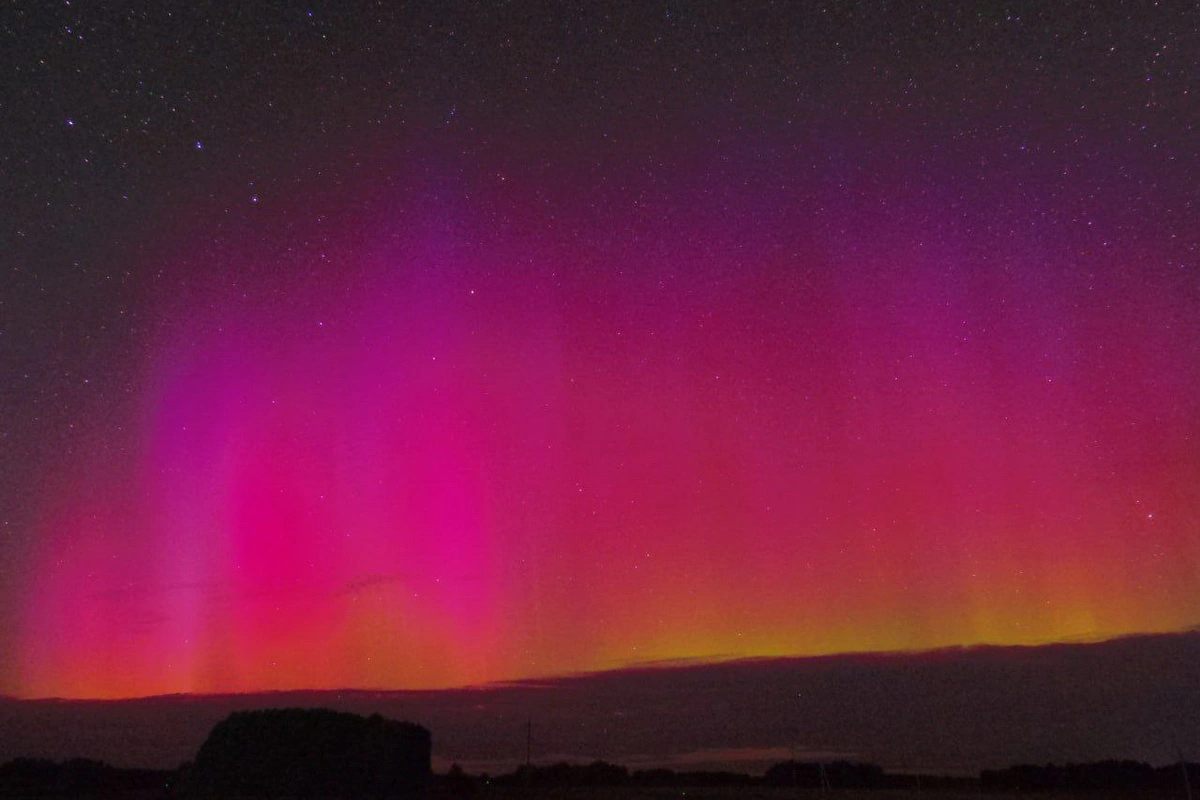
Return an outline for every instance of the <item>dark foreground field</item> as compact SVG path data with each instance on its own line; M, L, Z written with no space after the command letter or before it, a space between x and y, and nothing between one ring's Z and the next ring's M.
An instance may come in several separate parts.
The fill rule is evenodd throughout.
M981 791L976 788L939 788L918 790L915 786L909 789L835 789L825 792L815 789L791 789L760 787L601 787L488 788L468 793L436 786L422 800L912 800L917 797L932 800L1018 800L1163 800L1187 797L1182 786L1176 791L1148 792L1144 790L1038 791ZM171 800L190 796L156 792L135 791L118 793L74 794L2 794L3 800L44 800L69 797L73 800ZM292 796L254 798L205 798L205 800L301 800ZM304 800L359 800L351 797L326 798L311 796Z
M917 797L933 800L1016 800L1020 798L1038 798L1042 800L1122 800L1185 798L1185 790L1181 785L1176 792L1148 793L1144 790L1095 790L1084 792L1011 792L981 791L976 788L946 789L919 789L915 786L909 789L856 789L822 791L815 789L789 789L764 787L605 787L487 788L477 793L463 794L440 788L430 793L430 800L456 800L460 798L473 798L477 800L835 800L912 800Z

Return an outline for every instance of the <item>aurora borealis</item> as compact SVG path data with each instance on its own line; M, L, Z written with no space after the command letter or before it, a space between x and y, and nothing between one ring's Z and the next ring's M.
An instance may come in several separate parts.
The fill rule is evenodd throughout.
M647 662L1053 642L1185 629L1200 622L1200 216L1195 11L990 3L985 10L830 2L800 8L505 6L260 8L224 18L203 7L165 17L64 7L10 20L19 91L2 130L14 178L4 190L6 248L0 604L0 692L19 697L125 698L159 694L342 688L440 688L607 669ZM76 67L102 75L95 87L71 83Z

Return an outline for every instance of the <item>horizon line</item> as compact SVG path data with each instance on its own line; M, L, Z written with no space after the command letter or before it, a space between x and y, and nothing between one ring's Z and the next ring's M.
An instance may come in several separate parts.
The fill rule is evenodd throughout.
M551 689L562 683L629 673L661 672L712 667L855 658L889 658L929 656L941 654L1004 650L1024 650L1060 647L1084 647L1136 639L1200 635L1200 622L1179 629L1120 633L1099 632L1040 642L1002 644L985 642L946 645L937 647L885 650L850 650L826 653L783 655L713 655L628 662L609 668L498 680L485 683L439 687L407 688L353 687L267 689L207 692L180 692L118 697L82 697L60 696L23 697L0 693L0 702L27 703L121 703L176 699L217 699L269 695L345 693L363 695L432 694L454 692L486 692L508 688Z

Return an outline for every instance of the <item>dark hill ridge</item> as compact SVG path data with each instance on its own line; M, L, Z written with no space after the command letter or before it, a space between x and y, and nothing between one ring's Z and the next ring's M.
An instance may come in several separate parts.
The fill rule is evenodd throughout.
M795 750L798 756L870 761L889 770L970 773L1021 763L1076 763L1123 758L1163 765L1200 754L1200 687L1194 666L1200 662L1200 632L1146 635L1088 644L950 649L932 653L851 655L649 667L460 690L408 692L358 691L284 692L214 696L174 696L125 701L0 701L0 762L21 756L63 759L85 757L123 766L173 767L193 757L211 727L232 712L254 708L319 707L421 721L437 732L435 770L455 761L474 771L501 772L524 760L526 720L533 718L533 757L538 762L603 760L636 768L689 768L703 758L704 767L761 770Z

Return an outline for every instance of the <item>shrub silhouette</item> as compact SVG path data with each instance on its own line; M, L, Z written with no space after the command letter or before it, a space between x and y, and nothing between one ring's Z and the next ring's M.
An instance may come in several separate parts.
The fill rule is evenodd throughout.
M378 715L367 717L324 709L275 709L235 713L216 725L201 748L189 773L189 788L202 795L279 796L313 797L320 796L397 797L423 792L430 779L431 738L428 730L418 725L386 719Z

